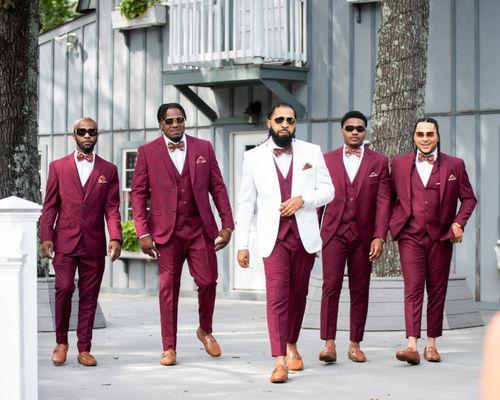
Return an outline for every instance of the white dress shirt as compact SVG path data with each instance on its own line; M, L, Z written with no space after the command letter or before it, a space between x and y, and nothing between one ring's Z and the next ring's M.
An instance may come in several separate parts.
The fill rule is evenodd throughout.
M86 183L93 169L95 161L95 154L96 153L92 152L93 156L93 158L92 162L89 162L85 159L84 159L80 161L77 159L78 150L75 150L74 154L74 158L78 173L82 187L85 186Z
M346 171L351 183L353 182L359 169L362 159L364 155L364 145L360 146L361 153L360 158L353 154L348 156L345 153L345 148L347 147L344 143L343 154L343 161Z
M418 155L421 151L417 151L417 154L415 159L415 163L417 171L421 179L424 186L425 187L426 187L433 169L433 164L430 164L427 160L420 162L418 160ZM436 162L438 157L438 153L436 148L431 154L435 155L434 156L434 162Z
M179 142L182 141L184 142L184 150L176 149L174 151L170 151L168 148L168 143L171 142L175 144L178 144L174 142L173 142L169 139L162 133L167 147L168 154L169 154L171 159L179 173L180 174L182 174L182 172L184 165L186 157L187 149L187 141L185 140L185 136L184 133Z
M286 178L286 177L288 173L292 162L293 156L292 154L283 153L279 156L276 156L273 151L273 157L278 167L284 178ZM273 145L272 147L272 151L276 148L282 148L274 143L273 139L269 138L268 140L271 140Z

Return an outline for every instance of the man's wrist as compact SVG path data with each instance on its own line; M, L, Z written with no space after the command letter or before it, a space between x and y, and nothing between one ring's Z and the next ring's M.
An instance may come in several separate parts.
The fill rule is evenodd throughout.
M459 228L463 230L463 228L459 223L455 222L451 225L454 225Z
M148 234L145 234L138 237L138 239L140 239L150 236L149 232Z
M235 230L232 228L223 228L220 230L225 230L230 232L231 233Z

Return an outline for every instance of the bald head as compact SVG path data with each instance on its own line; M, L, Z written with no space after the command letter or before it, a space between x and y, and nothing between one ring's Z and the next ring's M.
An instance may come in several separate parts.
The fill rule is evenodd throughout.
M74 122L73 128L73 132L75 132L77 128L83 127L84 124L86 128L90 124L93 128L97 128L97 124L92 118L88 117L83 117L78 119Z
M73 128L73 136L75 140L77 148L80 151L87 154L92 153L97 142L98 136L97 124L92 118L88 117L84 117L75 121Z

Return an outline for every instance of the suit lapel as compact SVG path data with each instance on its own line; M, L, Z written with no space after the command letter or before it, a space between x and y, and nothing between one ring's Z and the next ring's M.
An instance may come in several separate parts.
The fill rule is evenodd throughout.
M406 159L404 159L403 170L403 180L405 183L405 190L407 198L411 201L411 175L412 167L415 161L415 155L412 151L412 153L409 153Z
M263 144L262 153L262 163L265 168L262 169L265 171L269 171L270 176L269 183L269 190L273 191L277 193L280 193L279 188L279 181L274 160L273 153L272 149L274 148L274 141L270 138ZM292 192L294 183L292 181ZM281 199L281 194L278 195L279 198ZM293 180L295 181L295 176ZM278 190L275 189L278 188Z
M438 157L439 166L439 170L440 194L440 204L442 204L442 199L444 194L445 186L447 182L447 167L446 156L444 156L441 152Z
M334 184L335 190L339 192L337 197L341 197L340 195L345 193L345 180L344 176L346 172L343 162L343 155L342 157L343 146L337 151L332 154L334 173L332 177Z
M76 163L74 159L74 155L72 152L67 158L67 160L68 168L74 184L81 197L83 197L84 196L83 187L82 187L77 168Z
M294 140L292 144L293 151L293 155L291 167L292 169L292 184L291 197L295 196L298 191L297 189L299 184L300 184L299 180L301 171L304 166L305 162L301 157L301 153L300 150L296 150L301 146Z
M100 157L96 155L95 158L94 165L91 173L88 179L88 186L86 191L85 192L84 197L84 201L86 200L93 189L96 183L99 176L101 176L102 162L101 158Z
M174 166L172 161L169 165L167 158L167 157L171 157L169 156L167 147L165 143L165 139L163 137L163 132L162 135L157 141L159 158L161 159L166 169L170 175L173 181L177 181L176 180L173 169L171 168L175 168L175 164Z
M187 144L187 148L186 161L184 162L188 162L191 185L193 186L194 185L196 169L196 144L194 140L189 136L185 133L185 137Z
M355 177L356 184L355 191L355 197L357 198L358 195L362 186L362 184L365 179L367 173L372 163L372 156L369 150L365 148L364 150L364 154L359 168Z

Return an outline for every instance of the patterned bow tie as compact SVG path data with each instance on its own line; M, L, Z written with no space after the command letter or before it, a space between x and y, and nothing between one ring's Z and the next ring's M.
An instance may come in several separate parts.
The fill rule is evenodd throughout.
M168 149L172 152L178 149L182 151L184 151L185 146L184 141L180 141L179 143L168 142Z
M291 146L287 146L289 147L281 148L274 148L273 151L274 155L277 157L281 156L284 153L291 155L293 154L293 150Z
M435 160L435 158L434 154L427 155L421 154L423 153L418 153L418 161L420 162L427 161L430 165L434 164Z
M82 152L79 151L77 154L77 160L79 161L83 161L84 159L90 163L94 162L93 161L94 157L93 153L86 154Z
M352 155L354 155L358 157L359 159L361 156L361 149L359 148L353 149L349 147L345 147L345 154L348 158L349 157Z

